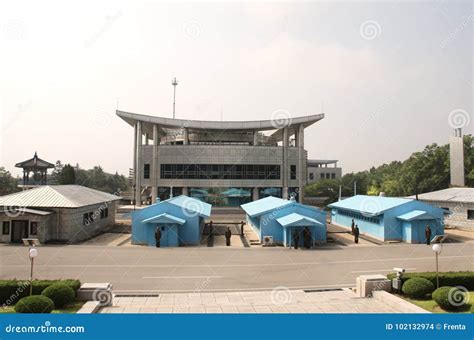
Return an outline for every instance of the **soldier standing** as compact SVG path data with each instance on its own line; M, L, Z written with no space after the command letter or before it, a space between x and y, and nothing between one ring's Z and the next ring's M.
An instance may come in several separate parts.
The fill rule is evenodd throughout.
M156 246L157 248L160 247L161 233L160 227L157 227L155 232L155 236Z
M352 219L351 228L351 234L354 235L355 224L354 219Z
M310 230L309 229L308 227L307 232L307 249L310 249L312 244L312 235Z
M230 246L231 242L231 236L232 234L229 227L227 227L227 229L225 233L226 242L226 246Z
M297 230L296 229L293 233L293 237L294 249L298 249L299 241L299 234Z
M425 229L426 243L428 245L430 245L431 239L431 230L428 224Z
M358 225L355 225L354 232L354 240L357 245L359 241L359 232L360 234L359 230Z
M244 234L244 223L245 222L241 221L241 235L243 238Z

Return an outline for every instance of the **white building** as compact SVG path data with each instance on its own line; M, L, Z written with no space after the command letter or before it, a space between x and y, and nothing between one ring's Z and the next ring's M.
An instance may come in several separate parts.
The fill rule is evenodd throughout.
M338 160L315 160L307 159L307 177L308 175L307 181L309 185L320 180L325 179L340 179L342 176L342 168L337 166Z

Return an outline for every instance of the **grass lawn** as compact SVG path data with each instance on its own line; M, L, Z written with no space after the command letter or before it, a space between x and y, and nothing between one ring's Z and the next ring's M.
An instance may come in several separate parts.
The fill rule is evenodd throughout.
M453 311L446 311L439 307L435 301L431 299L415 299L409 298L405 296L398 295L399 297L428 311L434 313L474 313L474 292L470 290L469 295L469 303L461 309Z
M71 304L67 305L60 309L55 309L51 312L54 314L68 314L75 313L81 308L84 303L83 301L76 301ZM13 306L3 307L0 306L0 314L3 313L16 313Z

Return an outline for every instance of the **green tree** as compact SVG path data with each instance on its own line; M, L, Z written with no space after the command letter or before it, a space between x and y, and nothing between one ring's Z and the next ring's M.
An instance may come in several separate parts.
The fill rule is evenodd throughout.
M75 170L74 169L70 164L66 164L63 168L59 176L59 184L65 185L66 184L75 184L76 182Z
M4 167L0 167L0 196L9 194L20 191L20 188L18 188L18 179L13 177Z

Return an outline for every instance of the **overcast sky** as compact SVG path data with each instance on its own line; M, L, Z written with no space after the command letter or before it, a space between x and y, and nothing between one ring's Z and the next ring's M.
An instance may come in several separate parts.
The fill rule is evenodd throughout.
M269 120L275 110L287 110L293 117L324 112L326 118L307 129L305 145L310 158L338 159L344 173L362 170L394 160L402 160L431 142L446 143L453 126L462 126L465 133L474 132L473 101L473 31L474 14L471 2L442 1L426 2L269 2L187 3L96 1L57 2L43 1L5 1L0 3L0 164L16 175L20 172L13 164L31 157L36 150L40 157L52 162L79 163L84 169L101 164L106 171L126 174L131 166L133 129L114 114L116 109L138 113L170 117L172 110L172 74L178 78L176 118L213 120L238 120Z

